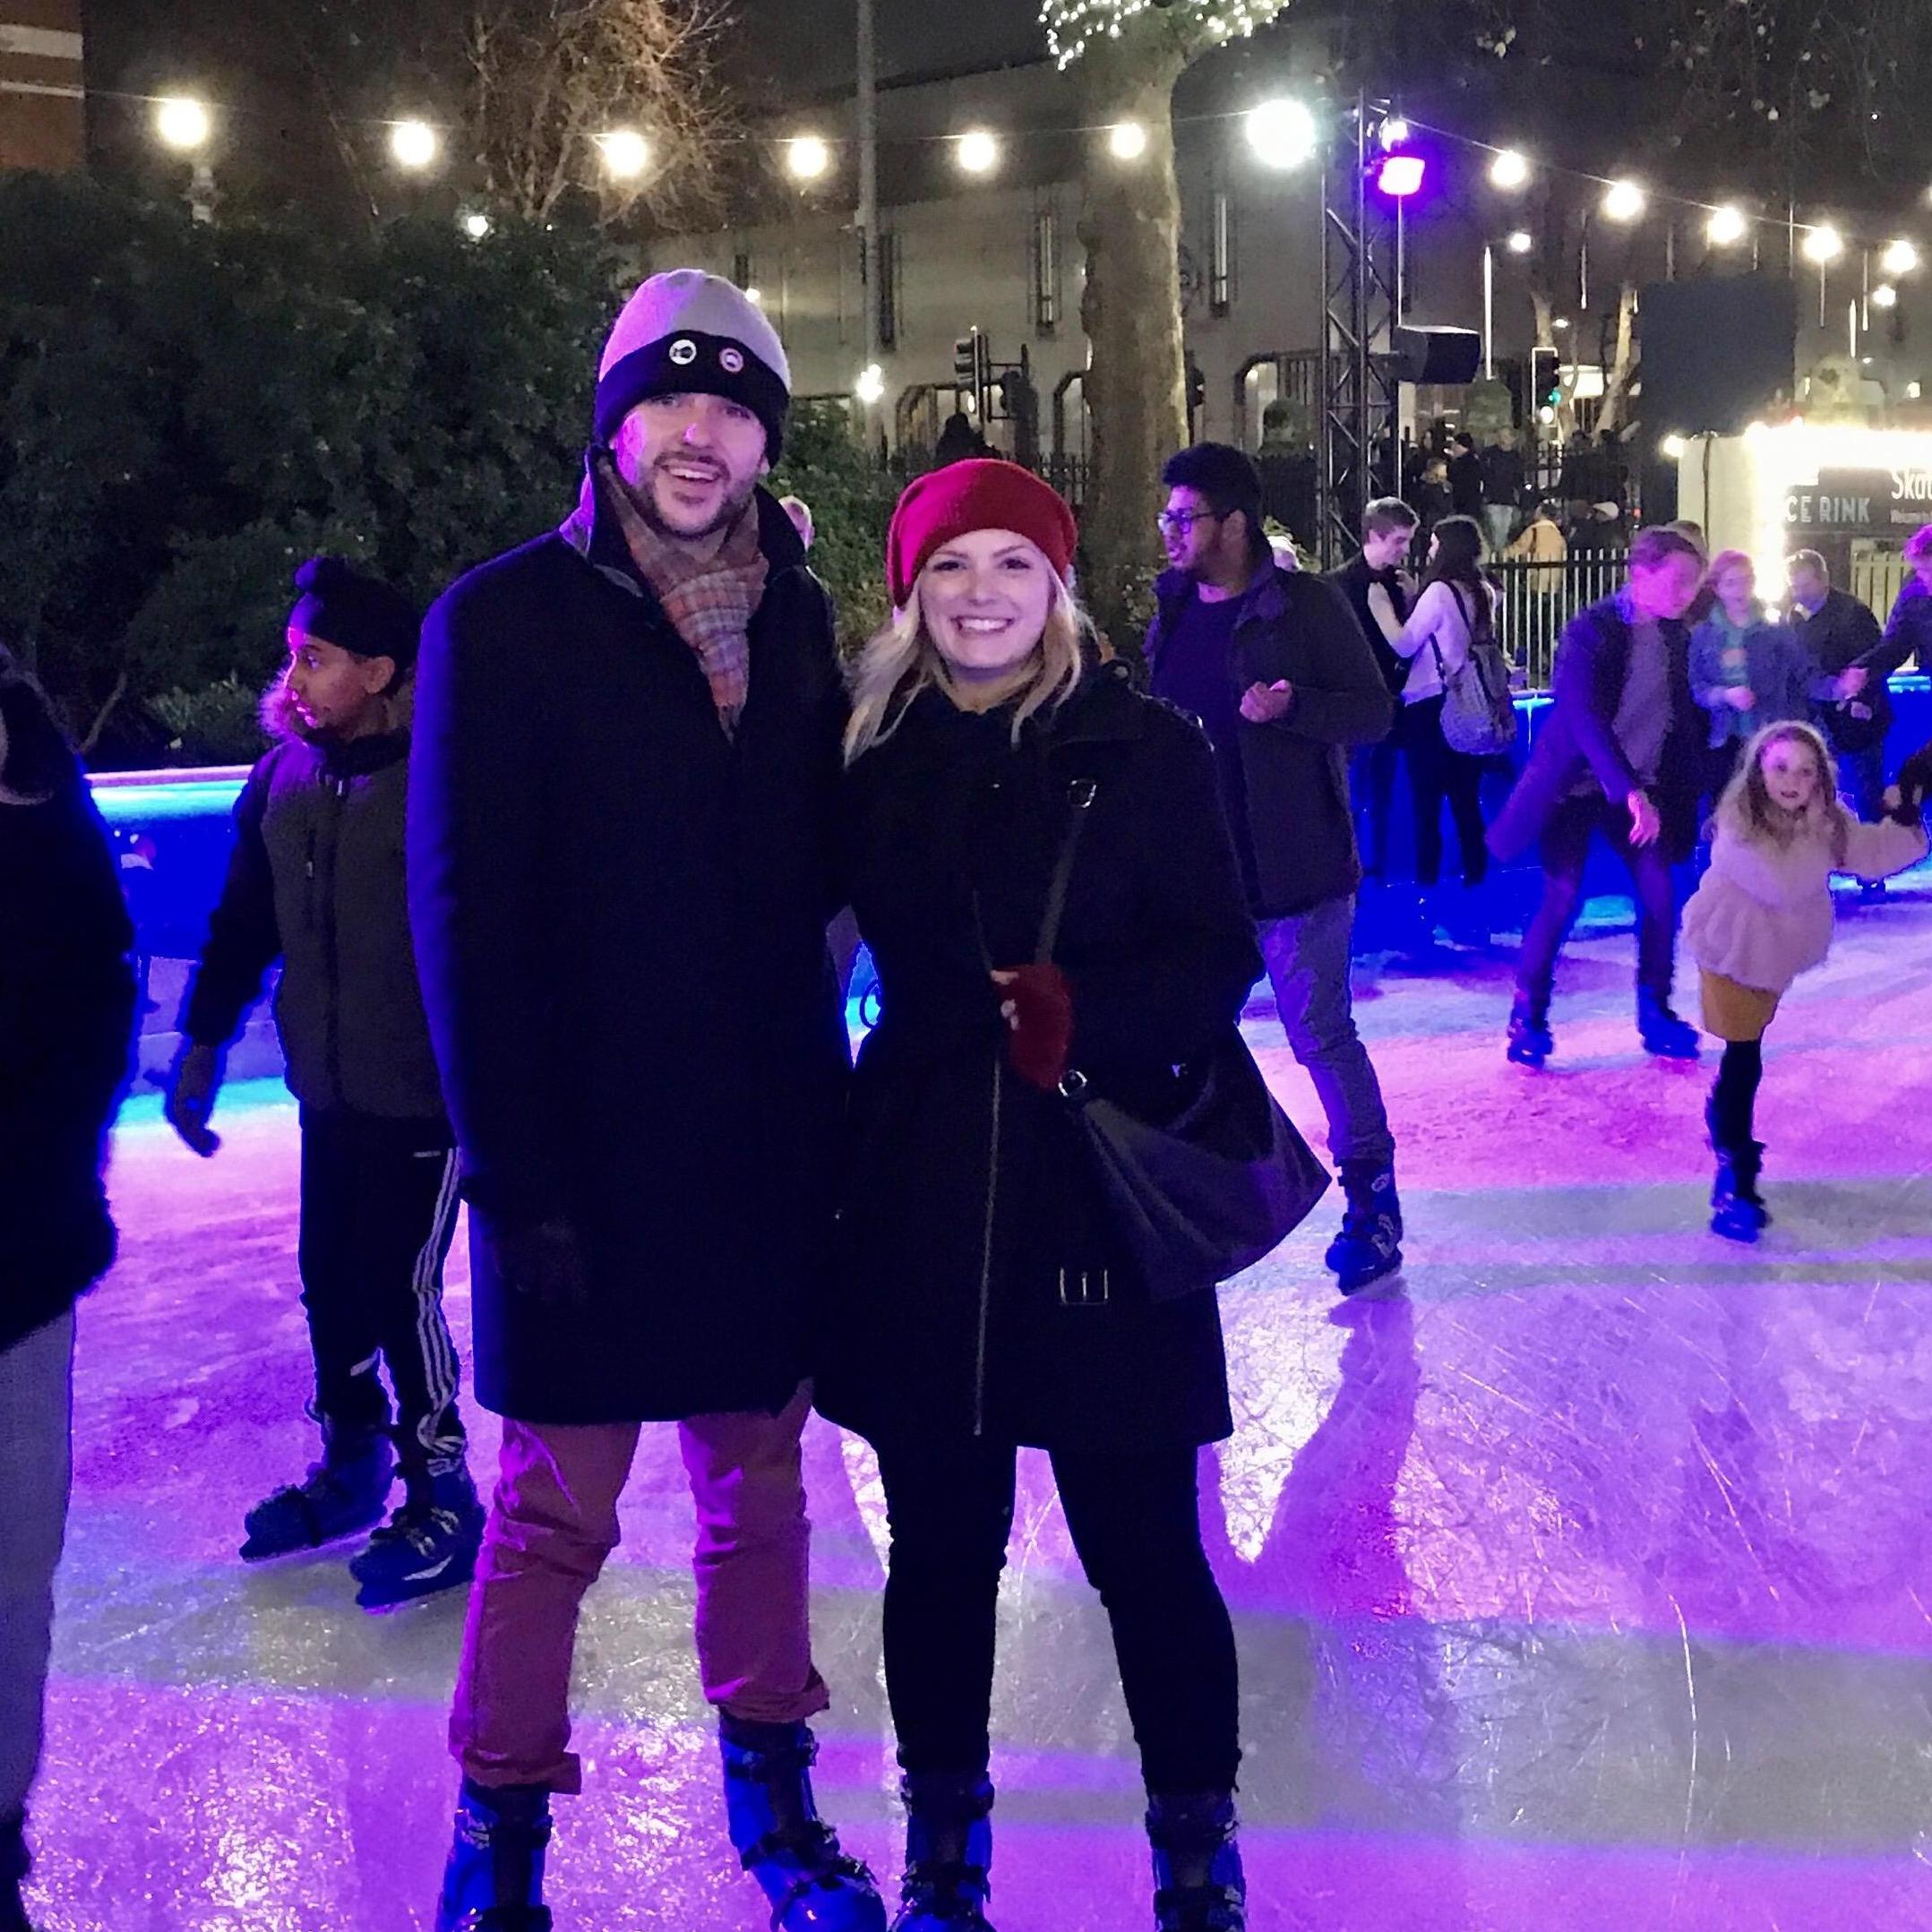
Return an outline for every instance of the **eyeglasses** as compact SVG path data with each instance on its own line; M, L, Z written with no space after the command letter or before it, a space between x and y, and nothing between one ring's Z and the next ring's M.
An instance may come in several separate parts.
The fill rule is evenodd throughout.
M1178 533L1185 537L1196 524L1205 520L1219 520L1230 512L1195 511L1163 511L1157 514L1155 519L1156 527L1163 535Z

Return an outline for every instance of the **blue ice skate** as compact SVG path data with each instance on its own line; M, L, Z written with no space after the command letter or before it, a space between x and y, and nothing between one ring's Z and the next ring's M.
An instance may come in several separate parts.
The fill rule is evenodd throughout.
M552 1827L546 1788L526 1785L485 1789L464 1780L459 1795L453 1837L434 1932L552 1932L553 1916L542 1902L544 1861Z
M374 1611L467 1584L472 1578L486 1516L466 1466L410 1481L405 1501L348 1566L359 1586L357 1605Z
M901 1790L907 1813L906 1859L900 1908L890 1932L994 1932L983 1911L991 1893L992 1786L983 1773L961 1774L907 1774Z
M1154 1798L1146 1823L1153 1852L1156 1932L1246 1932L1246 1885L1236 1834L1236 1813L1232 1797L1216 1793L1198 1796Z
M771 1932L885 1932L885 1912L872 1875L863 1864L843 1854L836 1833L817 1814L810 1777L818 1746L808 1726L747 1723L726 1715L720 1724L728 1832L744 1870L757 1881L771 1905Z

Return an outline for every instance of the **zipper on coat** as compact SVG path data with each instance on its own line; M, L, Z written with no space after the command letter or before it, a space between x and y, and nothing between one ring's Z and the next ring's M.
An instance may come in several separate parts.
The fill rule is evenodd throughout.
M994 1056L990 1128L988 1176L983 1224L976 1340L973 1435L976 1440L983 1436L992 1283L994 1256L995 1215L997 1207L1000 1119L1005 1058L1003 1049Z
M327 1068L332 1103L339 1106L344 1101L339 1041L340 996L337 911L337 897L341 820L349 782L345 777L329 779L326 788L329 836L326 846L325 875L320 897L321 929L325 979L325 1009L324 1025Z

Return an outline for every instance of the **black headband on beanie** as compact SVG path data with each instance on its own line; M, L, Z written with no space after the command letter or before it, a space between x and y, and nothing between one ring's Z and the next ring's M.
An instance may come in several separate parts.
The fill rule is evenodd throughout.
M740 342L687 329L674 336L648 342L616 361L597 382L593 430L597 442L608 443L629 412L649 398L674 393L709 393L734 401L756 416L766 431L769 457L775 460L780 451L790 400L786 387L777 373Z
M415 663L422 618L414 605L391 585L361 571L341 557L317 556L304 563L295 574L295 586L301 594L288 619L289 626L361 657L389 657L401 671Z

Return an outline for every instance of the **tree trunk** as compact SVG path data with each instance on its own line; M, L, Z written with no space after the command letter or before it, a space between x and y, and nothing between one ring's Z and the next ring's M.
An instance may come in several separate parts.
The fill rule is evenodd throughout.
M1635 332L1638 291L1635 283L1627 279L1620 288L1612 365L1606 374L1605 392L1598 420L1599 430L1619 431L1625 426L1625 413L1636 369Z
M83 757L92 753L106 726L126 694L129 683L129 673L124 668L118 674L107 699L98 708L91 722L80 741L78 750Z
M1087 123L1095 129L1132 119L1147 129L1147 149L1137 162L1120 162L1091 134L1080 231L1087 270L1081 313L1092 359L1085 387L1091 415L1091 470L1083 520L1086 596L1100 624L1121 650L1131 652L1139 640L1122 633L1146 615L1146 591L1158 561L1154 519L1163 498L1158 477L1164 460L1186 442L1185 377L1178 259L1181 225L1171 113L1172 91L1184 64L1179 52L1159 46L1121 54L1095 49L1082 64Z

